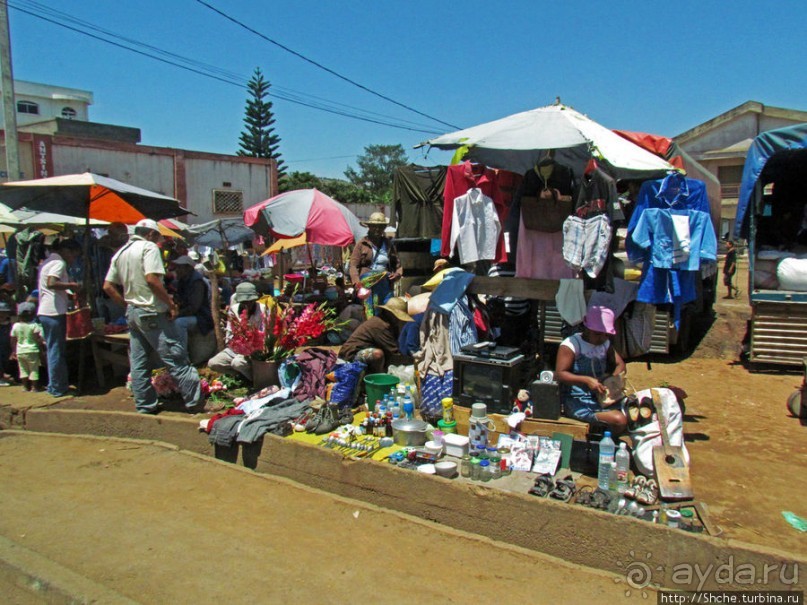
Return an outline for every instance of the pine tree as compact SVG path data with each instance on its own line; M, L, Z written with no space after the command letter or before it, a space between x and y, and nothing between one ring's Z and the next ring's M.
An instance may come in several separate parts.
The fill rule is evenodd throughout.
M260 68L256 68L253 76L248 83L248 88L250 95L246 103L244 120L245 128L240 135L240 148L237 152L237 156L272 158L276 160L279 177L285 176L286 168L278 150L281 139L274 132L275 117L272 110L273 102L265 100L269 93L270 83L264 79Z

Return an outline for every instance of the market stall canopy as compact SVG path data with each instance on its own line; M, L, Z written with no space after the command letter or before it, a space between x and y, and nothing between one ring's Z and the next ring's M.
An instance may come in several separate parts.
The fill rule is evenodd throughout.
M447 149L469 148L466 158L494 168L499 168L522 174L531 168L550 150L555 150L555 160L570 167L578 176L582 174L588 160L594 157L610 166L614 178L655 178L663 176L676 167L567 106L551 105L516 114L497 120L434 138L418 145Z
M38 212L25 209L13 211L13 215L17 218L17 225L23 227L27 226L46 225L63 225L84 226L87 222L86 218L55 213L47 212ZM103 227L109 224L109 221L94 219L90 219L89 224L93 227Z
M304 189L283 193L251 207L244 212L244 223L263 235L268 235L278 238L293 238L305 234L307 243L337 246L347 246L364 237L367 230L350 210L335 200L315 189Z
M755 138L748 151L744 167L734 227L734 237L748 238L750 227L750 214L754 211L751 207L755 199L761 199L761 189L758 185L764 185L761 178L766 165L772 156L782 151L794 151L807 149L807 124L800 124L764 132Z
M7 225L13 225L18 223L19 219L12 213L11 209L4 205L5 204L0 204L0 224Z
M0 202L12 209L25 208L29 210L58 213L72 216L132 224L144 218L150 218L155 220L189 214L188 210L181 207L176 199L127 184L117 180L87 172L82 174L68 175L25 181L8 182L0 185Z
M234 219L218 219L198 225L187 225L187 230L196 245L205 246L219 249L250 241L255 238L255 232L244 224L240 218Z

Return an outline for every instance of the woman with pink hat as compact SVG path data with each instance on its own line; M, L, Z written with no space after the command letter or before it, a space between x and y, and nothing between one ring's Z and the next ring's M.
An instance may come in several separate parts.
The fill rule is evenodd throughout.
M627 418L618 406L610 407L614 402L599 403L608 392L603 382L607 377L619 375L625 372L626 368L624 361L611 345L609 337L616 333L614 312L609 308L595 305L589 308L583 321L584 330L565 339L560 345L556 360L555 377L562 385L562 399L566 416L591 424L599 422L608 425L616 436L626 430Z

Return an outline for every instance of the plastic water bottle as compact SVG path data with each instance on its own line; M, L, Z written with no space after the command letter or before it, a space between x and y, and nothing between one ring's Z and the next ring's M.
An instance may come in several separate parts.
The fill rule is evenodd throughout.
M609 492L609 483L611 464L614 460L615 452L615 444L611 437L611 431L606 431L603 438L600 442L599 449L598 474L598 487Z
M410 397L404 396L402 408L405 415L407 419L414 419L414 405Z
M626 490L628 486L628 477L630 462L630 455L624 442L621 442L618 450L615 455L615 460L617 468L617 492L622 495Z

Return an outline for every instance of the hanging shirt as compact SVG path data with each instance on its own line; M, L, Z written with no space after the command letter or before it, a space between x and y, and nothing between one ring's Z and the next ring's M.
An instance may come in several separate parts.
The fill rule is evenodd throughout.
M496 247L500 230L500 223L491 197L487 196L478 188L473 188L463 195L455 199L452 217L452 225L450 247L452 253L457 249L461 264L472 263L481 260L491 260L495 258Z
M659 208L650 208L643 211L629 237L634 245L629 251L629 258L634 262L650 261L654 267L661 269L677 269L691 271L700 270L702 260L716 262L717 242L710 215L704 211L686 210L674 210ZM689 239L689 254L681 262L675 262L674 253L674 215L688 217Z
M598 167L582 178L575 206L575 214L582 218L592 217L604 214L612 221L624 221L625 217L617 193L615 180Z

